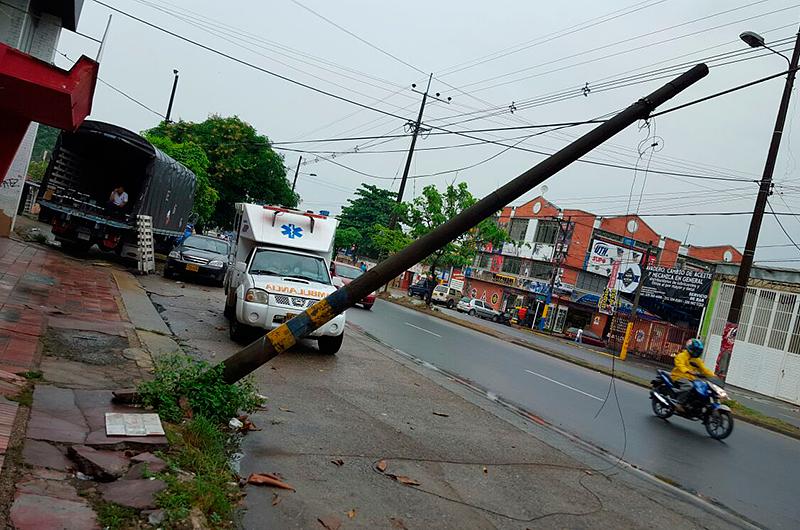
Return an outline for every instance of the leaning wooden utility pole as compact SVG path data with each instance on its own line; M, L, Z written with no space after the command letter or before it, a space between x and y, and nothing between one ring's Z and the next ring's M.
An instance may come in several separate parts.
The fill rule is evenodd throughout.
M590 151L638 120L647 118L653 110L707 75L709 70L705 64L699 64L657 90L640 100L482 199L453 218L412 243L351 282L233 355L224 361L224 380L230 383L237 381L289 348L313 331L416 263L478 224Z

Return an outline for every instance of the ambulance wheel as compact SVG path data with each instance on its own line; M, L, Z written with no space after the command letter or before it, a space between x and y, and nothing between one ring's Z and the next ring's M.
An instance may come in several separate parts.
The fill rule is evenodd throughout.
M340 349L343 342L344 333L343 331L340 335L336 336L323 336L318 339L318 347L321 353L328 355L335 355Z
M255 335L255 328L239 323L234 314L229 320L229 336L234 342L242 344L250 342Z

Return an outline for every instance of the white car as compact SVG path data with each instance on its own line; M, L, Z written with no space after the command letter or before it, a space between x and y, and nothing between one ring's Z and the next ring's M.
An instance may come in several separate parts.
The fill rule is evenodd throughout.
M451 309L455 306L462 295L462 293L456 289L445 285L439 285L434 288L431 298L433 303L445 305Z
M481 318L488 319L494 321L498 321L500 316L500 312L494 309L483 301L467 297L463 297L458 303L456 307L457 311Z

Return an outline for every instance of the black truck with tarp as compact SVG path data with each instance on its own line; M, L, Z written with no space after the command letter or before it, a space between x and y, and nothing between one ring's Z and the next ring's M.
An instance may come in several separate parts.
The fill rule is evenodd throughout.
M135 259L137 255L137 215L151 216L153 237L156 249L168 249L174 240L181 235L190 219L196 181L194 173L152 145L143 137L129 130L103 122L87 120L75 131L60 133L38 194L39 219L51 225L54 236L64 247L86 252L95 243L102 250ZM121 208L110 207L111 192L121 186L128 195L128 202Z

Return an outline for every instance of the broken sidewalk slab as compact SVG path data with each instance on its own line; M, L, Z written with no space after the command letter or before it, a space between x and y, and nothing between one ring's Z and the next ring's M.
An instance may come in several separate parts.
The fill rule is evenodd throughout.
M168 467L165 461L149 452L142 453L131 458L131 463L133 464L124 478L129 480L145 478L145 470L149 473L159 473L163 471Z
M62 471L64 471L72 467L72 463L57 446L46 442L32 439L26 439L24 443L23 452L24 462L30 466L37 466Z
M78 501L61 499L52 497L26 493L19 493L16 497L10 511L10 517L13 527L19 530L60 529L100 529L95 513L86 501Z
M99 481L113 481L123 476L127 471L130 465L130 461L124 454L111 451L107 451L97 450L91 447L80 445L75 445L68 448L68 454L76 464L77 469L86 475L93 477Z
M164 481L156 479L137 479L135 480L120 480L112 483L100 485L98 489L101 495L105 501L114 503L136 509L155 509L155 495L164 490L167 486Z

